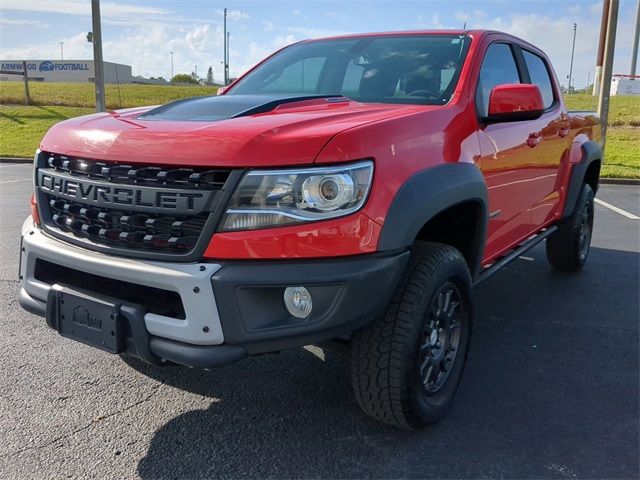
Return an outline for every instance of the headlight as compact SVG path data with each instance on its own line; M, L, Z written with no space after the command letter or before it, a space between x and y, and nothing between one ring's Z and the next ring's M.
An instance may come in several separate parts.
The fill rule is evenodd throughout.
M357 163L327 167L291 169L281 170L257 170L246 173L233 194L223 220L221 230L230 231L274 227L328 219L347 215L356 211L362 207L366 199L370 188L373 172L373 161L362 161Z

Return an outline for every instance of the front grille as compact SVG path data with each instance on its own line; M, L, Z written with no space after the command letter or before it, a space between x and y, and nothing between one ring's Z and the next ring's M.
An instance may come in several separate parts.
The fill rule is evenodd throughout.
M142 185L183 188L222 189L230 174L230 170L199 168L178 168L167 166L139 164L131 165L118 162L109 162L97 161L59 155L49 154L46 160L46 165L56 171L119 184L137 184Z
M209 215L205 213L190 217L180 216L178 217L95 207L46 195L52 223L62 231L86 238L94 242L116 247L184 252L194 248L201 234Z
M38 202L45 227L71 241L93 248L109 247L125 255L129 252L187 255L195 249L210 218L214 219L223 195L221 191L231 175L231 170L199 168L177 168L161 165L133 165L43 153L38 162ZM199 203L186 204L197 197ZM135 197L142 189L144 197ZM122 191L132 192L125 198ZM120 192L116 203L114 192ZM156 198L160 199L158 206L153 202ZM128 200L128 204L122 204L122 199ZM113 193L112 198L104 191Z

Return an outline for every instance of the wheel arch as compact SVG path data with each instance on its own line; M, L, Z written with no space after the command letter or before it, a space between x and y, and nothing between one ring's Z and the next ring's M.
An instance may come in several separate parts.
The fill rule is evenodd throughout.
M475 164L467 163L452 163L441 165L418 172L409 178L398 191L387 213L378 245L378 250L390 250L406 248L410 246L417 240L435 241L456 247L461 251L468 263L470 271L474 279L479 272L484 250L488 212L487 188L482 174Z
M563 218L568 217L573 211L583 184L586 183L590 185L595 193L597 193L603 156L602 146L598 143L592 140L584 142L581 146L581 150L582 154L579 162L574 164L571 170L568 182L566 198L563 213Z

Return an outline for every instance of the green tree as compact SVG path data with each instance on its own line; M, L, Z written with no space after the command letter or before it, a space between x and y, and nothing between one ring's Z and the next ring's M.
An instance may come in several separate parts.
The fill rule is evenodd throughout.
M212 66L209 66L207 73L206 80L206 85L211 86L214 84L213 71Z
M199 83L197 79L193 76L188 74L177 74L172 77L171 82L178 83L186 83L197 84Z

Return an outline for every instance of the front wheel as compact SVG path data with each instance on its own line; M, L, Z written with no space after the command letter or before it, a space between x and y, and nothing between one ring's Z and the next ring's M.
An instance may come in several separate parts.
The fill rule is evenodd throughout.
M548 237L546 244L547 259L553 268L561 271L572 272L580 270L586 262L590 247L594 218L594 192L590 185L584 183L578 197L573 213L559 224L558 230Z
M354 333L351 348L351 364L352 380L355 396L361 408L369 415L378 420L407 429L419 429L441 418L448 410L462 374L468 347L472 320L471 279L465 259L457 249L443 244L422 242L413 246L409 263L393 296L383 313L369 325Z

